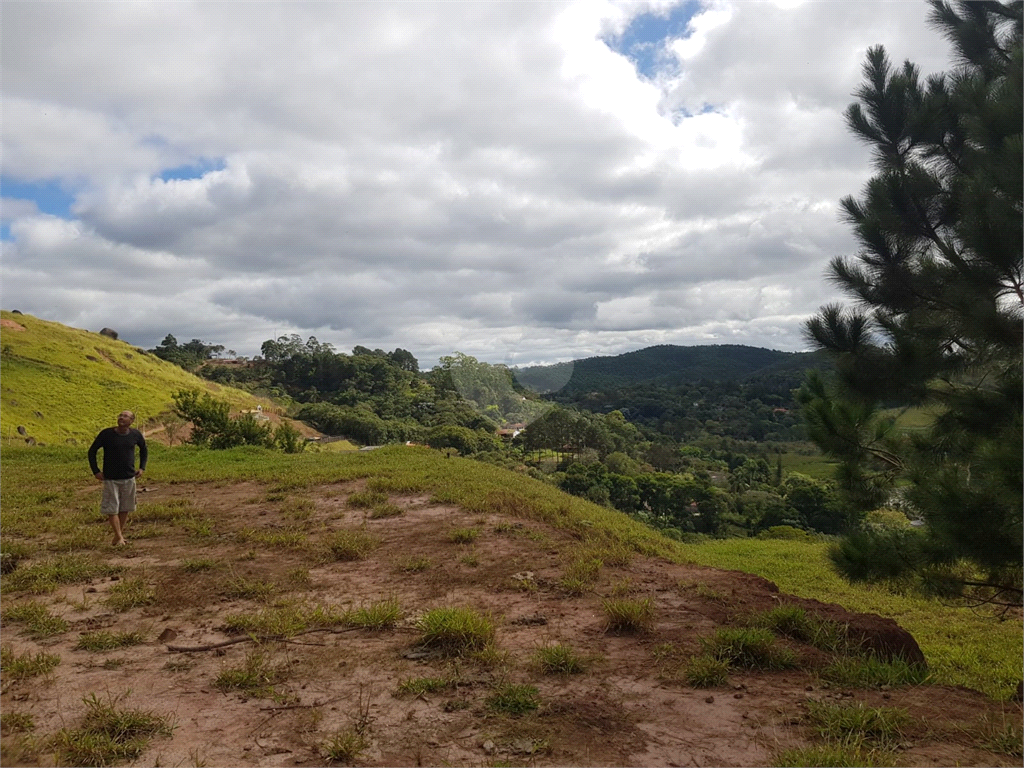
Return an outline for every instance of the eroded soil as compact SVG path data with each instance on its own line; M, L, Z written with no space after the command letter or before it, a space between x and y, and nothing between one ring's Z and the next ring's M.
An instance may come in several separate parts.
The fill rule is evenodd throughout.
M306 491L271 494L267 487L246 483L154 486L141 495L138 518L129 524L130 547L102 553L126 572L41 597L6 598L4 608L29 599L41 600L72 624L69 632L37 643L14 624L3 627L3 642L17 653L59 653L61 664L46 677L3 681L2 711L32 714L38 745L51 733L80 724L89 694L172 717L175 727L171 737L155 737L136 765L293 766L328 764L322 746L336 731L359 727L369 739L357 765L767 766L783 749L815 743L805 717L808 700L906 708L912 719L899 746L902 765L1016 765L1020 761L982 749L976 730L1001 718L1020 722L1019 705L992 702L974 691L931 686L877 690L838 690L825 687L813 673L823 654L795 643L801 668L779 672L733 672L726 687L700 690L686 685L681 666L717 628L789 600L757 577L635 556L626 566L604 566L591 591L575 597L559 587L569 555L581 543L568 533L531 521L473 514L417 496L391 497L404 513L376 520L346 502L362 483L329 485ZM280 678L274 697L258 698L214 686L222 670L240 667L257 646L251 640L204 651L172 652L170 647L202 647L238 637L224 632L225 616L256 612L282 599L344 608L366 606L391 596L398 599L404 617L395 629L315 632L260 646ZM419 649L415 618L428 608L470 606L493 617L499 656L489 662L440 656ZM649 631L631 635L607 632L602 598L653 597L657 617ZM362 561L331 562L316 548L331 532L363 525L381 541ZM501 715L485 704L498 682L529 683L539 690L540 709L521 716ZM566 643L592 662L582 675L544 675L532 660L539 646ZM169 502L193 508L211 523L212 536L198 538L171 524L147 519L146 505L166 508ZM119 580L141 577L155 590L153 604L116 613L103 600ZM74 649L82 632L143 632L142 644L105 653ZM417 697L398 693L402 680L455 676L455 687ZM225 597L231 580L274 584L275 594L262 602ZM52 762L46 750L15 752L9 735L6 765ZM452 543L452 530L478 528L479 536L470 544ZM214 560L218 567L194 573L182 566L196 560ZM285 533L308 533L305 544L287 546ZM255 543L277 532L282 544Z

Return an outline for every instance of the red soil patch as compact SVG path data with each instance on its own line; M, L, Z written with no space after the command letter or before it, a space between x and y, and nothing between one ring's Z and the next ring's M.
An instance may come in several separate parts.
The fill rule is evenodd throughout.
M379 766L524 764L600 766L768 765L780 750L816 743L805 718L808 700L906 708L912 719L899 750L902 765L1020 765L1018 760L984 750L975 732L987 721L1020 722L1020 708L962 689L928 686L889 690L831 690L813 674L822 653L791 643L802 666L782 672L734 671L723 689L694 689L681 674L684 663L717 628L781 603L796 602L759 577L635 556L628 565L603 568L591 592L573 597L559 587L569 554L582 543L568 532L530 521L468 513L421 496L390 497L404 513L376 520L345 502L361 482L285 492L247 482L224 486L183 484L155 487L140 498L139 512L127 531L132 547L107 559L129 569L118 581L100 579L39 598L71 623L70 632L36 643L11 624L4 628L4 642L17 653L59 653L62 663L47 678L3 682L2 711L31 713L40 737L80 723L86 696L126 696L121 705L167 714L177 725L171 737L155 737L138 764L232 766L325 765L321 746L337 730L361 725L369 742L354 764ZM231 597L228 583L273 584L276 599L346 608L365 606L389 597L398 599L404 617L393 630L322 631L261 645L278 677L278 700L219 690L214 683L220 671L239 667L256 646L251 641L193 653L170 652L169 647L211 645L235 637L223 631L226 616L267 608L268 603ZM415 618L428 608L472 607L492 617L500 659L490 665L468 658L447 658L419 650ZM652 598L657 612L650 630L636 635L607 633L602 599L623 595ZM380 541L364 560L333 562L318 556L318 548L333 532L363 526ZM497 713L486 702L498 682L526 683L538 688L540 708L519 718ZM569 644L591 664L581 675L544 675L533 660L538 647L555 643ZM155 604L117 614L102 601L116 582L140 577L155 591ZM75 649L80 633L97 629L143 632L145 644L99 654ZM210 522L213 535L191 539L180 523L159 520L159 511L187 509ZM400 682L426 677L458 680L449 689L419 696L400 695ZM469 527L480 531L472 544L452 543L452 531ZM821 606L820 612L858 625L858 618L836 606ZM286 533L308 532L306 546L286 546ZM215 567L190 573L183 561L210 561ZM4 607L31 599L5 598Z

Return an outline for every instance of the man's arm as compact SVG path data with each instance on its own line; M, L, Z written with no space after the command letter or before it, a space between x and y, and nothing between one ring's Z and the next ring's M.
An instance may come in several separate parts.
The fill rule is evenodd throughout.
M101 431L97 436L88 450L88 458L91 469L94 476L97 476L101 474L97 460L97 455L98 451L102 446L102 442L101 437L103 433Z
M139 450L139 469L135 476L141 475L145 471L148 460L148 450L145 439L140 430L138 442Z

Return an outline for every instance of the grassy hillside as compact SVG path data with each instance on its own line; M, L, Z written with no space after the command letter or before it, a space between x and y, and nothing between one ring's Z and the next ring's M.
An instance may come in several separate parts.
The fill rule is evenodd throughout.
M254 407L259 401L248 393L206 381L123 341L30 316L3 311L0 344L0 419L4 445L18 439L17 426L23 426L28 435L43 443L83 442L91 440L99 429L113 425L117 412L129 408L137 414L137 425L144 425L172 407L171 393L183 388L196 388L211 392L237 409Z

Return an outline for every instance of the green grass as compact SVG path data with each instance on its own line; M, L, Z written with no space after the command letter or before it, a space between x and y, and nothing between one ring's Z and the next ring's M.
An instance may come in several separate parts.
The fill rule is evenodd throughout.
M174 728L169 719L148 711L119 708L120 697L112 697L103 702L93 694L85 698L86 712L81 726L76 729L63 729L52 738L52 747L56 754L58 765L71 766L106 766L138 759L154 735L170 736Z
M810 645L824 651L834 653L855 650L851 648L847 636L847 627L836 622L819 617L806 611L798 606L790 605L781 605L773 609L754 617L752 621L752 626L767 628L776 633Z
M606 617L606 630L614 632L643 632L648 630L653 623L655 614L653 598L614 598L601 600Z
M5 576L0 584L4 594L24 592L34 594L51 594L59 585L82 583L98 577L113 575L123 570L86 556L72 554L50 558L23 568L20 568Z
M832 571L826 556L827 542L743 539L717 540L694 544L675 543L622 514L567 495L545 483L480 462L458 458L447 459L430 449L393 446L374 451L324 455L308 453L288 455L260 448L248 447L209 452L190 446L169 448L153 443L147 476L152 484L219 482L246 482L287 485L287 490L365 480L370 491L428 493L435 502L460 506L471 513L549 524L579 537L619 542L632 552L666 556L669 560L754 573L775 582L783 592L837 604L855 612L873 613L893 618L914 635L925 655L935 683L968 686L1000 700L1011 697L1021 676L1020 660L1024 653L1024 634L1019 620L998 622L980 612L945 605L936 600L893 594L882 588L847 584ZM40 531L65 526L65 534L95 517L96 499L83 493L96 482L82 473L81 446L14 447L6 448L0 467L0 503L3 509L3 535L14 533L31 545ZM39 564L33 563L4 576L2 588L5 595L36 588L47 592L57 584L53 579L18 576ZM562 588L571 593L591 590L593 581L567 572ZM209 520L196 524L196 536L212 534Z
M873 654L862 655L840 656L818 671L818 676L823 680L842 687L871 688L886 685L892 687L923 684L929 681L932 675L928 669L919 665L912 665L900 658L882 659Z
M681 544L679 549L686 559L696 564L757 574L775 582L782 592L830 603L836 603L853 612L873 613L892 618L912 634L924 653L931 675L931 683L970 687L996 699L1007 699L1013 694L1021 677L1021 659L1024 654L1024 636L1020 619L1000 621L983 612L947 605L938 600L911 595L894 594L881 586L849 584L831 570L827 557L828 542L800 542L776 540L730 539L693 545Z
M227 615L224 620L225 629L230 633L247 633L259 637L290 637L311 628L342 626L346 623L345 614L333 608L321 605L311 606L296 604L288 604L258 611Z
M462 544L469 544L474 542L480 535L480 530L477 528L457 528L450 531L448 535L448 540L453 543Z
M29 436L48 445L62 445L72 439L80 446L88 446L100 429L114 425L116 414L125 407L136 412L136 427L143 428L172 409L171 393L183 388L199 389L231 403L233 408L254 408L257 403L271 404L240 390L221 386L195 376L175 365L139 351L128 343L27 315L16 315L4 310L0 315L25 327L25 331L11 331L5 328L3 334L3 409L5 446L13 438L21 439L14 428L24 426Z
M383 503L374 506L370 511L369 516L370 519L382 519L400 516L404 514L404 510L400 507L392 503Z
M587 660L569 645L559 643L540 647L534 654L534 661L545 674L557 674L562 675L577 674L583 672L587 666Z
M375 630L389 629L395 626L402 614L398 599L393 597L369 605L348 611L344 615L344 623L349 626Z
M280 672L272 665L268 653L258 648L249 652L241 665L222 670L215 679L214 686L223 691L239 691L254 698L270 698L276 695L274 685L281 680Z
M61 617L53 616L45 605L34 601L13 606L3 611L3 620L14 623L24 624L27 632L33 639L42 639L63 633L68 630L68 622Z
M380 539L363 528L356 529L345 529L336 531L325 538L324 543L330 558L337 561L347 561L362 560L380 544Z
M403 572L408 573L420 573L429 569L432 565L432 561L429 557L423 556L413 556L398 563L398 569Z
M148 585L144 579L137 577L120 581L111 587L104 602L115 611L124 612L139 607L150 605L155 602L155 594L153 588Z
M364 490L351 493L346 502L348 506L355 508L367 509L371 509L377 506L388 502L388 494L381 491Z
M11 733L22 733L31 732L35 727L34 719L31 713L6 711L0 714L0 733L7 735Z
M336 730L330 738L323 742L320 750L323 757L331 763L338 763L346 765L353 763L366 748L369 744L367 738L355 728Z
M95 651L106 651L140 644L145 642L142 632L138 631L122 632L96 631L81 634L75 648L80 650Z
M778 646L774 636L769 630L760 628L748 628L722 627L711 639L701 638L702 652L712 658L726 663L731 667L767 670L785 669L795 666L796 660L794 654L786 648Z
M30 653L19 655L15 654L12 648L4 645L0 650L0 668L7 679L24 679L45 674L53 670L61 662L60 655L48 654L41 652L34 655Z
M773 768L892 768L899 764L896 755L890 750L876 748L865 744L862 739L850 738L823 744L787 750L780 753L772 763Z
M521 715L537 709L540 703L538 688L527 684L502 683L495 687L494 691L486 700L487 707L495 711L515 716Z
M198 559L186 559L182 560L179 567L186 573L194 574L214 570L222 566L221 564L211 559L206 559L200 558Z
M468 608L453 607L432 609L423 614L416 622L416 627L420 633L420 642L424 645L436 647L448 654L456 655L485 649L494 639L495 631L492 621L474 609Z
M828 739L840 739L851 736L860 737L884 744L890 743L901 737L904 729L912 721L906 710L894 707L869 707L861 703L850 705L824 703L811 700L807 702L808 708L808 720L819 736Z
M690 685L697 688L704 688L719 687L727 684L730 661L726 659L717 658L709 653L704 653L691 658L684 670L685 678Z

